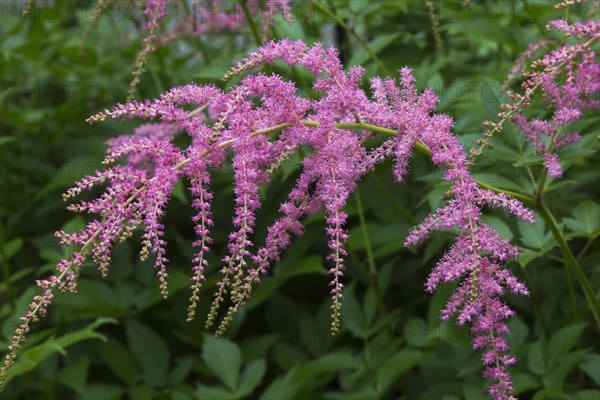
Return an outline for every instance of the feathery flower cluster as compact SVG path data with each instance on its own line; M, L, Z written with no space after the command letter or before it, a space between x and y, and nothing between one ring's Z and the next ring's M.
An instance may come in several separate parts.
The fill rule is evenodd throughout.
M554 178L561 178L563 172L556 151L562 147L576 142L580 137L576 132L566 133L567 127L578 120L584 112L599 109L600 105L597 95L600 91L600 64L592 45L600 39L600 21L592 19L582 23L578 22L571 24L562 18L549 22L547 27L574 39L576 43L568 43L533 60L528 67L524 63L549 46L550 42L545 39L531 46L522 55L511 70L506 86L519 75L523 76L522 93L507 91L507 95L513 102L501 105L502 111L498 114L499 122L486 121L484 125L488 127L485 137L478 142L480 148L471 150L472 158L479 157L484 147L492 147L488 139L495 134L502 131L504 122L511 119L523 132L527 141L532 145L536 153L542 156L547 173ZM540 92L549 109L554 110L554 116L548 120L533 119L529 121L524 113L531 105L534 95Z
M534 119L529 122L522 113L514 113L513 120L523 132L527 140L543 158L545 167L551 177L559 179L563 173L556 150L579 140L579 134L565 132L568 126L580 119L583 112L600 109L600 100L595 97L600 91L600 64L590 45L600 38L600 21L591 20L584 23L569 24L566 20L561 19L550 22L548 26L568 36L573 36L581 42L573 45L567 44L556 50L533 62L530 71L525 72L526 79L523 84L524 89L539 87L544 98L555 111L553 117L549 120ZM530 98L524 98L523 108L530 104Z
M502 207L523 220L533 223L533 214L516 200L478 187L467 167L467 155L451 131L453 120L443 114L432 114L439 100L430 88L419 94L411 69L400 70L400 80L373 78L370 97L361 87L363 68L355 67L346 73L335 49L285 40L266 44L227 73L227 77L279 59L291 67L305 67L314 77L313 89L322 95L316 100L299 97L296 86L276 75L249 74L227 93L211 85L199 86L192 84L170 90L154 101L123 103L89 118L90 123L126 117L159 121L138 127L133 136L122 136L110 141L104 169L79 181L64 196L67 201L98 185L106 185L106 191L96 199L69 205L69 210L100 215L78 233L57 232L61 244L83 246L71 259L60 262L58 276L39 284L46 290L32 305L2 371L9 367L30 321L44 313L55 286L74 292L77 272L88 254L104 276L110 268L110 251L115 242L129 238L135 229L143 229L141 258L154 257L162 295L167 296L167 264L162 217L174 185L180 180L187 181L193 200L196 239L188 320L195 316L211 241L211 173L230 161L234 174L235 207L227 255L222 259L221 275L206 325L215 324L222 306L229 306L216 331L222 335L238 309L245 304L255 286L291 243L292 236L303 234L302 218L324 210L330 256L332 331L337 333L344 285L346 226L348 215L343 209L362 176L386 159L395 159L394 176L399 183L408 172L410 156L415 145L428 150L434 163L445 168L444 179L452 184L447 204L425 219L405 240L408 247L422 242L434 229L456 229L458 240L439 262L425 284L430 293L444 282L463 281L442 313L443 320L457 314L459 324L469 323L474 334L473 347L484 349L485 376L495 381L489 392L497 399L509 399L512 388L506 368L516 361L506 353L506 319L514 314L499 298L507 291L527 295L527 289L502 265L519 251L481 220L482 207ZM280 207L281 216L269 227L265 244L257 249L253 239L257 210L261 207L260 186L270 183L271 173L301 147L309 151L302 161L302 171L287 199ZM381 145L367 150L364 143L378 132L392 136ZM182 131L188 134L192 143L184 150L173 145L172 139ZM185 108L191 106L198 107L191 113ZM126 157L125 165L115 162Z

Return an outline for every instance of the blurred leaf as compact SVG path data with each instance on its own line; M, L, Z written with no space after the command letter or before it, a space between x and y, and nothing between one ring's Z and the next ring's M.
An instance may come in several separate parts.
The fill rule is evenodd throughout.
M595 236L600 234L600 204L590 200L577 204L573 210L574 219L567 218L563 219L566 226L574 232L586 236Z
M518 373L513 376L513 380L514 394L517 395L539 387L541 383L534 376L527 373Z
M62 382L66 386L72 389L81 397L85 391L85 388L90 362L88 357L84 356L78 358L75 362L71 363L65 368L58 373L58 380Z
M542 351L542 345L539 341L531 345L529 349L528 356L528 365L530 370L535 373L539 375L543 375L546 370L546 361L544 355Z
M583 371L598 385L600 385L600 355L596 353L592 354L587 354L583 359L579 365L579 369Z
M190 356L186 356L178 358L175 364L175 368L171 370L169 381L171 384L176 385L183 383L190 373L196 360L194 356L188 355Z
M194 393L196 397L196 399L200 400L204 400L208 399L213 400L230 400L234 398L232 393L228 391L224 388L218 387L212 387L201 384L198 384L196 389Z
M119 379L126 385L134 385L136 374L136 368L135 363L130 353L126 347L118 341L114 339L109 339L107 342L97 347L99 355L104 362Z
M376 54L390 45L396 41L401 34L396 32L397 33L384 34L380 34L373 40L367 44L370 49ZM355 52L349 62L347 63L348 67L366 64L364 63L369 60L370 56L368 52L362 47L359 47Z
M294 263L290 262L280 265L275 269L274 276L277 277L278 281L282 282L296 276L307 274L313 274L327 275L327 271L323 263L323 258L320 256L312 255L304 258Z
M243 371L240 377L240 382L236 392L240 397L246 396L253 392L255 388L259 385L263 378L266 371L266 363L264 359L260 359L254 361L247 366Z
M85 392L82 398L94 400L118 400L122 398L123 388L119 386L110 384L102 383L95 383L87 386Z
M16 238L14 239L2 244L2 251L4 256L8 260L13 256L18 253L21 248L23 244L23 240L20 238Z
M237 387L240 365L241 367L241 355L237 346L226 339L218 339L211 336L206 336L202 349L202 355L205 362L215 375L233 392Z
M355 336L361 338L366 337L368 327L360 305L356 297L355 289L355 285L350 285L343 291L344 301L342 304L342 324Z
M549 364L551 368L556 365L564 363L564 358L572 347L577 343L587 324L577 324L564 327L552 336L548 346Z
M109 318L98 318L96 321L82 329L62 336L57 339L49 339L42 343L26 349L22 352L14 365L8 372L5 382L5 385L15 377L20 376L36 368L43 361L52 355L58 352L64 355L67 348L80 342L88 340L97 339L107 341L105 336L96 331L97 328L108 323L116 323L116 320Z
M423 354L420 350L409 348L405 348L393 355L377 372L377 378L384 388L390 385L402 375L416 365L417 365L423 356Z
M294 397L300 387L300 383L296 381L297 378L298 366L294 366L286 372L284 376L277 377L260 396L260 400L273 400L290 399Z
M581 351L572 352L561 358L560 362L548 375L544 376L543 380L546 386L552 389L559 391L563 389L567 375L571 372L589 351L590 350L579 350Z
M142 371L143 377L146 383L156 386L160 386L167 383L169 368L169 349L164 341L154 330L135 320L129 320L126 325L128 344L139 367Z

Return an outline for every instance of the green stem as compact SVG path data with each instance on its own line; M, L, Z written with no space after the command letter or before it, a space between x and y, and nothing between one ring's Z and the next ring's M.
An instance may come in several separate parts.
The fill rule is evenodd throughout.
M238 1L242 9L253 36L256 43L259 48L262 44L262 40L261 40L259 32L253 19L249 8L246 0L240 0Z
M378 174L374 173L369 176L374 180L374 181L389 201L398 211L406 221L413 225L415 225L417 222L413 216L408 209L403 206L398 199L394 196L377 175Z
M576 319L577 319L579 315L577 305L574 286L573 287L573 282L569 268L569 265L561 260L564 266L566 279L567 281L567 285L569 293L570 301L571 299L573 313Z
M366 247L369 270L376 283L377 281L377 271L374 259L372 248L370 241L366 224L366 220L364 215L364 211L361 198L357 188L354 193L361 229L363 235L363 239Z
M600 332L600 304L590 283L585 274L571 250L564 236L560 230L553 215L546 205L542 203L538 208L542 216L548 225L558 243L563 255L564 260L573 270L581 286L588 304L595 320L595 321Z
M579 262L588 249L589 249L594 242L596 238L596 236L594 236L589 238L587 243L586 244L580 252L576 258L578 262Z
M357 34L355 30L351 27L338 16L317 1L316 0L314 4L316 8L327 16L331 18L339 25L357 40L357 41L367 52L371 58L383 72L387 75L392 75L382 62L377 56L370 48L366 42Z
M156 71L155 68L151 67L152 68L149 68L152 79L156 89L158 91L158 95L159 94L164 92L164 88Z
M543 194L546 181L548 175L548 171L545 167L540 178L538 189L536 195L536 203L540 205L542 205L541 204L543 200Z

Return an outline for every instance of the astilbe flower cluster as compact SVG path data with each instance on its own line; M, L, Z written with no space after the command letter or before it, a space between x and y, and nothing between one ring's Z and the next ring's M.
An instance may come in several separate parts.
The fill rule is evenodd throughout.
M516 200L479 187L467 168L467 154L451 131L453 120L444 114L432 114L439 100L430 88L419 94L410 68L401 69L399 82L392 78L372 79L370 97L361 87L363 68L354 67L346 73L335 49L284 40L267 44L236 65L226 76L238 74L278 60L307 69L314 77L313 89L321 96L313 100L299 96L295 84L276 75L250 74L227 92L210 85L189 85L172 89L153 101L123 103L89 118L91 123L112 119L137 118L156 121L137 128L133 136L122 136L110 141L104 169L79 181L64 196L68 201L97 186L106 185L104 193L94 199L69 205L72 211L99 215L83 229L74 233L57 232L62 244L82 246L72 259L59 262L57 276L37 283L46 291L36 298L17 333L1 374L14 362L14 352L22 343L30 322L43 315L52 297L52 288L75 291L77 274L88 255L105 276L111 265L110 252L115 243L130 237L137 228L143 230L141 258L153 257L163 296L167 295L168 260L165 253L164 227L161 220L175 183L185 180L193 197L196 241L188 319L194 319L211 245L211 173L229 162L234 172L235 207L227 255L222 259L219 280L206 326L216 323L221 306L228 307L216 330L222 334L238 309L245 304L255 286L291 243L292 237L303 233L303 218L324 211L328 240L332 303L332 331L337 333L343 295L348 213L344 212L348 198L364 175L386 159L394 160L394 178L401 183L409 169L409 160L415 145L428 153L435 164L446 169L442 178L451 184L447 204L428 217L406 238L406 246L419 245L434 229L456 230L458 240L433 269L425 288L432 293L440 284L452 281L462 282L442 313L443 320L456 314L459 325L470 324L474 334L473 347L484 350L485 375L496 382L489 389L495 399L508 399L512 390L506 367L516 362L507 352L505 320L514 314L500 298L506 291L527 295L525 287L503 265L519 252L481 219L483 207L501 207L523 220L533 223L533 215ZM269 183L272 173L300 148L309 154L302 159L302 170L286 201L280 205L281 216L269 227L266 242L258 248L253 239L257 211L261 206L260 187ZM173 145L173 138L181 133L189 135L192 143L184 150ZM367 141L377 134L391 136L380 145L368 147Z
M549 46L550 42L545 40L529 47L511 70L511 81L520 74L523 79L521 92L507 91L507 95L513 102L502 105L503 111L498 114L499 122L487 122L488 130L485 134L486 138L479 141L480 148L471 150L475 158L480 155L483 148L490 145L488 138L502 130L503 122L510 120L516 124L523 133L526 140L543 159L544 167L550 177L560 179L563 174L557 151L563 147L577 142L580 138L578 132L568 132L568 127L579 120L585 111L598 110L600 106L598 95L600 91L600 65L594 46L600 37L600 21L596 19L571 24L564 19L550 21L546 28L561 33L572 41L534 59L526 66L526 61L532 58L540 51ZM526 115L531 106L537 93L541 94L547 109L553 111L552 116L546 119L534 118L529 120ZM565 2L561 7L570 6L572 2Z

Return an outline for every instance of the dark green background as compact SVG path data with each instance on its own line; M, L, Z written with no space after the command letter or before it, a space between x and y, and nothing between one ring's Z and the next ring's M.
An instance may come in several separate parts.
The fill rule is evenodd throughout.
M350 238L341 334L330 337L326 239L322 215L307 219L305 236L295 242L236 319L225 340L216 340L202 328L231 224L233 199L230 170L215 173L215 240L197 322L185 323L193 239L189 193L178 185L166 215L171 298L161 301L152 262L138 262L139 237L117 247L109 279L102 280L94 267L83 270L78 295L58 295L46 321L34 325L26 353L15 366L2 399L152 399L218 399L241 398L282 399L485 399L486 382L482 379L480 353L471 350L469 329L438 321L439 311L454 287L447 284L431 297L424 292L425 277L452 241L452 233L437 233L419 249L405 249L402 244L410 228L438 206L446 187L440 174L425 157L415 154L407 182L401 186L393 182L389 163L365 178L348 206ZM0 140L2 275L0 286L2 329L1 352L34 293L33 280L47 276L66 251L57 246L53 231L80 229L88 217L67 213L60 197L73 181L100 168L107 138L131 131L139 121L88 126L84 121L89 115L126 99L131 67L143 39L141 5L123 0L105 11L80 50L80 39L94 13L93 2L57 1L58 5L40 1L25 19L18 14L19 2L2 1L0 30L1 101ZM468 149L483 132L482 121L495 118L501 98L499 88L517 56L540 37L563 39L545 29L547 21L566 15L549 1L435 2L442 48L436 46L431 19L421 1L323 1L296 2L291 25L279 18L267 35L338 45L345 65L364 64L367 78L386 74L355 38L360 36L394 77L402 66L413 67L420 88L433 87L441 97L439 111L451 115L456 122L454 131ZM600 362L598 333L573 272L565 267L555 241L543 222L531 228L498 210L489 210L485 220L521 247L524 256L508 265L533 293L529 298L505 296L519 316L511 320L511 349L519 363L511 368L518 396L524 399L600 399ZM549 184L546 199L596 292L600 286L599 209L598 115L590 113L576 126L584 139L560 156L566 171L563 180ZM150 58L137 98L154 98L166 89L191 82L223 85L220 78L231 65L257 46L247 30L237 33L215 33L196 39L183 38L160 46ZM541 161L530 153L517 129L509 124L473 170L478 178L506 189L527 192L528 179L523 166L529 165L539 176ZM293 159L262 192L265 204L259 213L255 239L259 245L298 172L299 159ZM291 79L311 79L304 71L291 72L278 64L271 70ZM374 281L368 271L367 242L371 246L378 275ZM590 7L572 7L569 18L580 21ZM540 118L549 115L539 98L532 108Z

